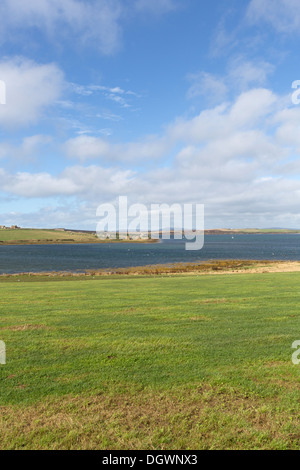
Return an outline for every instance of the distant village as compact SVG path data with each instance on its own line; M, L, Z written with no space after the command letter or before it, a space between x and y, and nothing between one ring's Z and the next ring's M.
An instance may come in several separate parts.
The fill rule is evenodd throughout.
M13 230L22 229L22 228L16 225L13 225L9 227L4 225L0 225L0 229L5 230L5 229L9 230ZM62 228L57 228L52 230L63 232L67 231L66 229ZM25 229L28 230L33 230L31 229Z
M114 240L118 239L123 240L144 240L151 239L151 235L147 232L140 232L136 233L136 232L133 233L121 234L114 232L98 232L97 236L98 236L99 239L106 240L110 239Z
M118 232L111 232L106 231L97 234L98 238L104 240L110 240L108 239L114 240L118 239L123 240L144 240L151 239L151 235L147 232L141 232L127 233L127 235L121 234ZM63 228L56 228L51 230L53 230L58 232L81 233L93 234L96 235L96 232L87 230L70 230ZM17 230L22 228L16 225L13 225L9 227L4 225L0 225L0 230Z
M127 232L112 232L108 231L98 232L87 230L73 230L62 228L56 228L54 229L50 229L51 231L62 232L66 232L72 234L80 233L84 233L88 234L95 235L101 240L126 240L130 241L137 240L157 240L162 238L169 239L169 238L182 239L183 235L194 234L195 236L195 232L189 231L184 232L181 230L176 230L172 229L168 230L162 230L150 232L148 231ZM0 225L0 230L21 230L22 228L16 225L12 225L9 227L4 225ZM210 231L213 233L217 233L219 231ZM38 230L36 229L25 229L28 230Z

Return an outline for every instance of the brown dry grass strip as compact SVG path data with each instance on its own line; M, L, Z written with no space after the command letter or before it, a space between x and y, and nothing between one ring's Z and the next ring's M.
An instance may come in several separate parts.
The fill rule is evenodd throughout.
M261 261L253 260L219 260L215 261L196 263L178 263L170 265L153 265L122 268L94 270L89 270L82 272L54 272L32 273L8 274L1 274L0 279L13 279L17 277L20 280L28 278L57 278L91 278L110 276L132 276L183 275L231 274L252 273L298 272L300 271L300 262L296 261L273 261L265 260Z
M184 392L158 393L143 391L135 395L130 392L115 396L102 395L86 397L75 397L67 396L58 400L53 399L38 403L33 406L9 406L0 408L0 416L1 448L72 449L208 449L217 448L221 449L268 448L274 440L284 442L293 449L300 443L300 434L296 433L297 426L295 422L293 432L288 433L283 430L289 422L289 417L281 413L277 415L266 405L264 400L246 396L233 390L222 391L206 384L193 390L185 390ZM298 416L297 422L300 430L300 421Z

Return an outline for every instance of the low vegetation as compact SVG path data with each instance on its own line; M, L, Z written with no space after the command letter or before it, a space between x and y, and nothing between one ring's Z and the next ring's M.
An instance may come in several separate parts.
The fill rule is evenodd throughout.
M280 273L250 274L238 275L113 276L53 277L16 276L0 278L0 337L7 345L7 365L0 366L1 394L0 421L0 449L300 449L299 389L300 367L292 364L292 343L300 338L299 323L300 273Z
M35 279L46 280L50 278L55 281L61 278L73 280L80 280L98 277L141 276L169 276L181 274L193 275L196 274L223 274L232 273L251 272L255 271L259 272L278 271L282 270L285 265L289 266L288 271L300 271L300 264L296 262L275 261L263 260L211 260L211 261L165 264L151 265L120 268L115 268L86 270L82 272L55 271L39 273L35 272L28 273L8 274L0 274L0 278L3 282L13 279L25 281L30 281Z

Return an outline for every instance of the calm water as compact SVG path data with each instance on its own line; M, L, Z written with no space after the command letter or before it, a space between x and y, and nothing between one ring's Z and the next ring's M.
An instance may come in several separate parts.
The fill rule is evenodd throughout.
M152 264L203 261L211 259L237 259L300 260L300 235L294 234L266 235L259 235L255 234L247 235L240 234L235 236L227 235L206 235L204 249L198 251L185 251L185 244L180 241L166 241L156 244L121 244L114 243L110 244L48 245L24 246L0 246L0 273L38 272L47 271L83 271L87 269L114 268L119 267L140 266Z

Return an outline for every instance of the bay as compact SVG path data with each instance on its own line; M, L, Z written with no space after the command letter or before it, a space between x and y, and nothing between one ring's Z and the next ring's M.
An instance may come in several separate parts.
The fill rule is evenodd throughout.
M71 245L28 245L0 246L0 274L6 274L33 272L66 271L75 272L82 272L89 269L104 269L184 262L197 262L222 259L281 260L300 261L300 235L296 234L238 234L233 236L225 233L224 235L206 235L204 247L198 251L185 251L185 242L171 240L153 244L133 243L77 244Z

